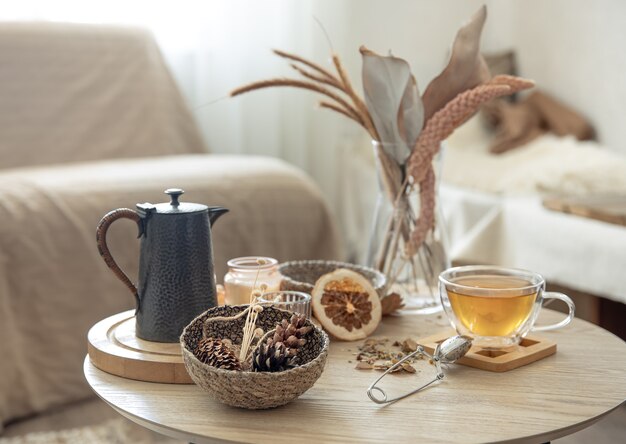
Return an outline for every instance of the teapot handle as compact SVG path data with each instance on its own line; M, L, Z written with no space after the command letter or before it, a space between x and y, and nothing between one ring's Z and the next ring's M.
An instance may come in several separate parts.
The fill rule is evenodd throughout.
M110 253L106 240L106 234L111 224L115 221L121 218L125 218L130 219L136 222L139 228L140 236L142 231L142 224L140 216L133 210L126 208L119 208L108 213L102 218L97 227L96 234L96 239L99 252L108 267L112 270L116 277L124 283L135 297L138 310L140 302L137 288L117 264Z

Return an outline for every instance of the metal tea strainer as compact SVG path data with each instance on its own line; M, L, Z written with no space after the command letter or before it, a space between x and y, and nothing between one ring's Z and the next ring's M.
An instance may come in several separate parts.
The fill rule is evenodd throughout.
M467 336L453 336L438 344L432 356L424 350L423 346L419 345L416 350L403 358L388 369L369 386L367 390L368 397L374 402L378 404L384 404L394 402L409 396L444 378L444 373L441 365L453 363L464 356L470 350L472 343L472 339ZM409 392L389 400L386 393L382 388L376 386L387 374L393 371L409 359L420 354L425 356L433 361L436 371L436 376L432 380L421 386ZM378 398L377 394L382 396Z

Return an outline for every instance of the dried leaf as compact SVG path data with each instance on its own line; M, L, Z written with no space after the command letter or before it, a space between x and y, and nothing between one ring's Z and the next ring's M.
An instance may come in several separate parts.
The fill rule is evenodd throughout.
M403 370L403 366L401 365L400 365L396 367L389 373L394 373L401 372ZM387 368L391 368L391 364L390 366Z
M422 97L424 108L424 117L426 121L436 112L443 107L458 94L466 90L474 87L488 80L490 75L486 62L480 53L480 37L486 18L486 6L483 5L472 17L469 22L459 29L455 38L449 63L443 71L434 79L429 84Z
M381 299L382 316L384 316L392 314L398 310L404 307L404 304L401 296L397 293L392 293Z
M410 353L416 351L418 346L418 343L414 340L410 338L406 338L402 343L401 347L402 351L406 353Z
M364 361L360 361L359 363L358 361L355 367L355 368L361 370L369 370L374 368L373 365L370 364Z
M413 75L411 75L403 96L398 114L398 125L401 137L411 150L417 139L423 127L424 121L424 108L422 100L419 94L417 83Z
M381 140L391 157L399 164L403 164L410 153L410 150L423 126L423 108L417 85L407 62L403 59L392 56L381 56L362 46L360 50L363 59L362 68L362 76L365 102Z
M408 363L406 362L401 365L402 369L409 373L416 373L416 369Z

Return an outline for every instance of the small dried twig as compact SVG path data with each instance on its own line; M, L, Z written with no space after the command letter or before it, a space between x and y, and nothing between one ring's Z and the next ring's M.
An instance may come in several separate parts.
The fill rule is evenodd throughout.
M306 70L295 64L290 64L291 68L293 69L304 77L309 79L315 81L329 85L334 87L342 91L343 91L341 84L335 79L330 79L327 77L315 74Z
M309 67L318 72L328 79L331 80L338 81L338 79L330 72L319 65L297 55L285 52L285 51L274 49L273 52L280 57L295 61L303 64Z
M363 101L354 90L347 74L344 69L339 57L335 53L332 58L332 59L343 86L343 90L352 100L363 122L366 129L374 140L381 140L371 118L370 114L364 102Z
M252 342L256 336L256 323L259 313L263 311L263 307L257 302L256 294L261 292L256 289L257 282L260 274L261 267L266 263L265 259L260 258L256 260L258 265L249 300L249 307L246 309L248 313L243 329L243 334L239 359L240 362L245 362Z
M426 237L429 231L434 227L435 217L435 175L431 163L423 179L420 183L420 215L411 233L409 242L405 246L405 254L410 257L414 255Z
M358 121L363 125L363 123L355 108L338 95L334 93L327 88L318 84L312 82L283 78L254 82L235 89L229 93L231 97L233 97L255 90L272 87L292 87L306 89L314 91L324 95L333 100L343 107Z
M337 112L356 122L357 124L362 125L362 123L349 113L349 111L339 106L329 102L323 101L322 100L319 104L320 107L329 109Z
M252 342L255 337L256 323L258 315L264 308L260 305L256 304L250 306L249 316L246 320L246 322L244 326L242 343L240 352L239 359L242 362L246 361L250 347Z
M368 109L363 100L355 91L339 57L335 54L332 58L338 77L319 65L299 56L275 49L274 53L281 57L298 63L310 68L313 72L303 68L294 63L290 66L307 79L306 81L284 78L273 79L255 82L235 89L230 93L231 97L262 88L285 86L306 89L322 94L331 99L331 101L322 101L320 107L331 109L343 115L356 122L364 128L375 141L380 139ZM381 169L382 180L391 200L397 195L404 175L400 167L380 146L376 153ZM352 103L348 103L344 98L329 89L329 87L335 88L346 95ZM408 238L408 232L407 227L403 227L403 238Z

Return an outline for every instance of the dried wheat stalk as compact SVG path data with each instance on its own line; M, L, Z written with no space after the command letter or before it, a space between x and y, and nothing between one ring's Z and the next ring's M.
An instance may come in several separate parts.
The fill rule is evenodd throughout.
M324 95L336 102L350 114L360 125L365 126L355 108L341 97L331 91L327 88L316 83L298 80L283 78L279 78L277 79L273 79L254 82L235 89L229 93L231 97L233 97L255 90L272 87L292 87L310 90Z
M296 64L290 64L290 67L304 77L314 81L328 85L341 90L341 84L335 79L330 79L324 76L315 74L315 73L306 70Z
M356 117L356 116L351 115L348 111L340 106L337 105L330 102L323 101L319 101L319 107L329 109L339 113L352 120L359 124L360 124L360 122Z
M337 55L333 55L332 59L341 80L343 86L343 90L352 100L357 110L363 121L365 127L374 140L381 140L371 118L370 114L364 102L354 90L347 74L338 56Z
M337 72L336 76L319 65L299 56L278 50L273 50L276 55L301 64L315 71L311 72L295 64L291 64L292 69L311 81L305 81L286 78L269 79L248 84L231 91L230 96L234 97L255 90L271 87L293 87L311 90L327 97L332 101L320 101L320 107L333 110L347 117L363 127L374 140L379 140L379 136L369 112L363 100L355 91L343 66L340 59L337 55L332 55L333 63ZM390 199L394 200L399 191L403 175L399 165L391 159L382 149L377 154L382 173L383 184ZM337 89L348 97L351 103L329 89L329 86Z
M338 80L335 76L325 69L319 65L297 55L285 52L285 51L274 49L273 52L277 55L281 57L301 63L318 72L329 80L338 82Z

